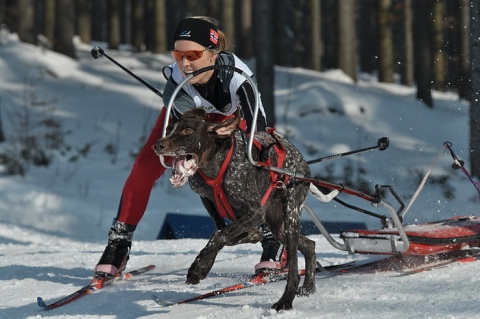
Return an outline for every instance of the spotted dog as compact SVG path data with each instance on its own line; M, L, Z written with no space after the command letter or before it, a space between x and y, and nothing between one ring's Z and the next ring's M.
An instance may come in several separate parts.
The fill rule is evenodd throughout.
M294 172L309 175L310 171L305 159L295 147L281 136L275 133L257 132L252 155L257 162L265 165L254 166L247 159L248 134L238 129L240 120L238 116L221 123L210 123L205 120L205 111L201 109L194 109L184 113L181 119L169 126L167 136L157 141L153 148L159 156L173 156L171 184L175 187L181 187L188 181L193 191L200 195L202 202L213 220L218 230L213 235L188 269L186 284L197 284L206 277L213 265L217 255L223 247L248 242L257 242L263 238L259 226L266 223L276 239L286 247L288 255L287 265L289 271L285 290L281 298L271 307L277 311L291 309L295 295L304 296L315 293L315 270L316 266L315 243L300 233L300 214L311 184L296 180L287 175L273 172L267 167L276 167L287 172ZM303 286L299 288L297 249L305 256L306 272ZM232 223L225 223L225 219L229 219Z

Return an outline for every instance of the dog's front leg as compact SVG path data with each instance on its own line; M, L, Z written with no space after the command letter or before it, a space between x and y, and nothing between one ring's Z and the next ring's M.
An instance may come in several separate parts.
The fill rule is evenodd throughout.
M227 243L231 245L232 243L237 242L256 226L266 221L261 217L264 216L262 209L261 208L255 211L250 211L235 222L227 226L221 230L215 232L206 245L200 252L188 270L186 284L197 284L207 276L213 265L216 257L218 253Z
M225 245L225 241L222 229L214 233L210 239L207 244L200 252L188 270L186 282L188 284L198 284L201 280L205 279L207 275L211 269L214 263L216 257L218 253Z
M225 246L235 246L240 244L251 243L256 243L262 240L264 236L261 228L257 226L253 228L246 232L242 233L239 237L235 238L226 238L227 240L225 244Z

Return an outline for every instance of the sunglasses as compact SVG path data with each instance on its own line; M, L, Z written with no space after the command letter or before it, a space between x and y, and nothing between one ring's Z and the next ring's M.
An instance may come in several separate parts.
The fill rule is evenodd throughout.
M173 50L171 51L173 58L177 61L181 61L185 58L189 61L195 61L201 58L202 58L203 54L206 50L209 50L209 48L205 48L204 50L195 50L183 51Z

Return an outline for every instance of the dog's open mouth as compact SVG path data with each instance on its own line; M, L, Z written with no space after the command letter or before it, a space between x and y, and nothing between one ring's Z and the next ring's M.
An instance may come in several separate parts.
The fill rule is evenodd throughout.
M198 168L197 164L198 162L196 155L184 155L180 156L176 156L173 161L172 168L172 175L170 181L172 186L178 188L182 187L187 181L189 177L195 174Z

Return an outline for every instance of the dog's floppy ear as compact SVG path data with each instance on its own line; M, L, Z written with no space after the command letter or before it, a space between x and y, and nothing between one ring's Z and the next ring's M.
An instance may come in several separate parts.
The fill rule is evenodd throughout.
M236 115L233 117L228 119L223 122L219 123L213 123L208 127L207 132L214 133L215 133L220 137L224 138L228 137L234 133L239 127L239 124L241 120L240 111L238 108L237 110L234 115Z

